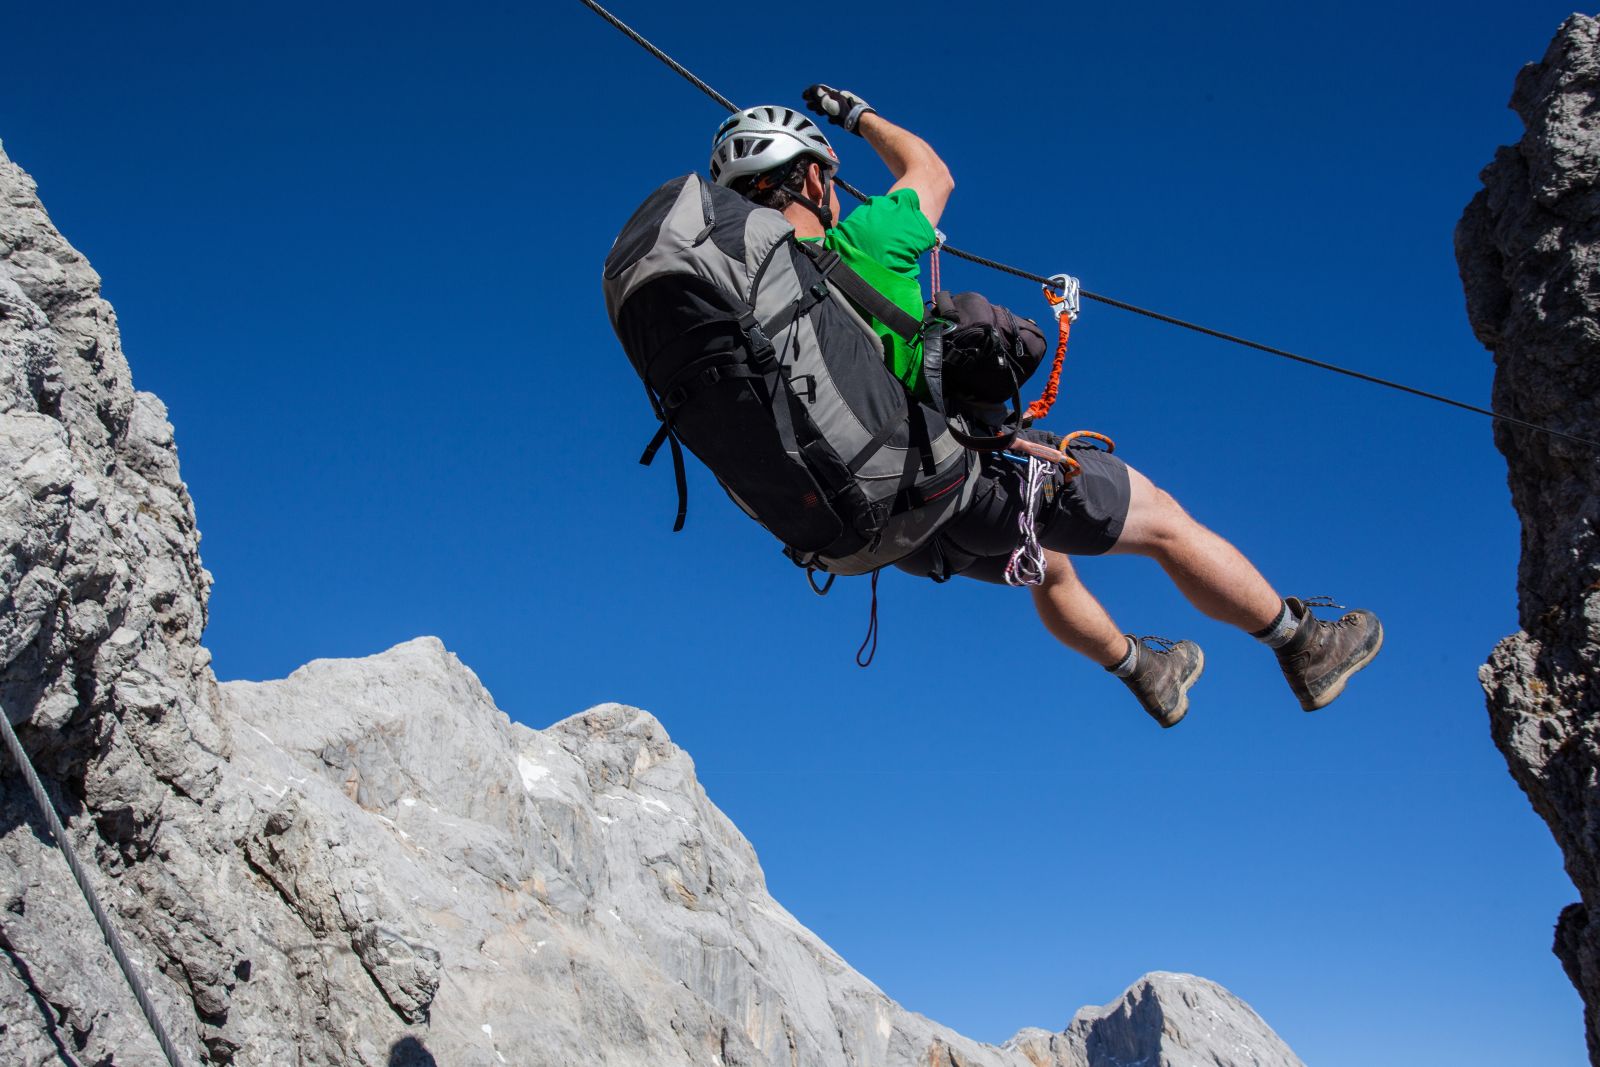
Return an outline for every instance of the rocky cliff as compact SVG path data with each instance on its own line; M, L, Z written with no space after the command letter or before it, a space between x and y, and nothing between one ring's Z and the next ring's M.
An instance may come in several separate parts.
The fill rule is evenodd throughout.
M1511 105L1527 126L1520 143L1499 149L1457 230L1457 251L1472 328L1495 357L1494 407L1499 412L1591 439L1600 438L1600 60L1600 21L1575 15L1562 26L1542 61L1524 68L1516 80ZM1500 642L1480 675L1487 692L1492 733L1516 780L1554 833L1581 899L1560 914L1554 949L1585 1002L1590 1060L1600 1066L1600 791L1600 547L1594 532L1600 513L1600 455L1583 446L1497 423L1496 440L1508 463L1512 502L1521 518L1522 550L1518 581L1521 631Z
M647 712L615 705L592 709L539 731L511 722L471 673L434 639L418 639L365 660L313 662L281 682L216 684L201 640L210 578L200 563L193 507L179 473L172 430L158 399L133 390L112 311L91 268L51 225L28 177L0 151L0 701L63 813L68 832L186 1063L489 1067L704 1064L725 1067L1131 1067L1290 1067L1301 1062L1243 1002L1203 978L1152 973L1107 1007L1083 1009L1063 1031L1025 1030L1001 1047L976 1043L896 1005L771 898L753 849L699 787L691 761ZM7 1064L153 1065L162 1058L18 774L7 760L0 781L0 1057Z

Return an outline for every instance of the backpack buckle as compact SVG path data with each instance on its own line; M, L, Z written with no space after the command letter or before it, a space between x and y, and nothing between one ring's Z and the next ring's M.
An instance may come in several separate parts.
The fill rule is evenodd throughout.
M745 331L746 335L753 350L771 352L775 350L771 340L766 334L759 322L752 321Z

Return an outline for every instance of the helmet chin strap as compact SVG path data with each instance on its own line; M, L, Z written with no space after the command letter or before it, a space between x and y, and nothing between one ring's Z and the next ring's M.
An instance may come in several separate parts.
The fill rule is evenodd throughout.
M825 231L833 227L834 219L831 207L813 200L804 195L804 175L809 172L809 166L802 170L801 175L794 185L786 185L782 188L793 200L809 210L815 215ZM831 179L832 171L825 167L818 166L825 199L828 181Z
M787 188L784 190L793 200L809 210L817 217L824 230L832 229L834 223L833 214L830 208L818 203L797 190Z

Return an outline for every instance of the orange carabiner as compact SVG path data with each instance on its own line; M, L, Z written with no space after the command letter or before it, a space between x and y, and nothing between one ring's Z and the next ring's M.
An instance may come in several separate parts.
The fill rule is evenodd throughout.
M1064 436L1061 443L1061 448L1063 452L1070 448L1073 442L1082 439L1088 439L1102 444L1106 453L1114 453L1115 445L1111 438L1098 432L1085 430L1077 430Z

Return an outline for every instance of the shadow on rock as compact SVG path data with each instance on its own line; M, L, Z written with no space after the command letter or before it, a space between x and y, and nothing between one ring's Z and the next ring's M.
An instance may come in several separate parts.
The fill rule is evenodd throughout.
M69 1067L74 1067L78 1063L69 1053L63 1042L54 1011L35 983L31 972L26 963L15 951L4 931L0 928L0 951L11 965L19 982L34 1002L40 1014L41 1028L53 1045L60 1063Z
M390 1051L387 1067L437 1067L437 1061L418 1038L408 1036L395 1043Z

